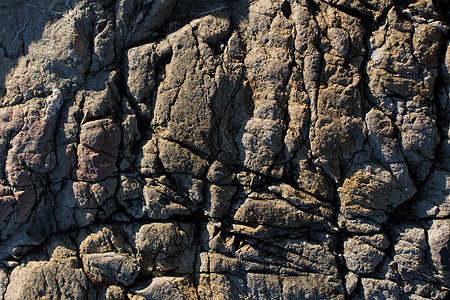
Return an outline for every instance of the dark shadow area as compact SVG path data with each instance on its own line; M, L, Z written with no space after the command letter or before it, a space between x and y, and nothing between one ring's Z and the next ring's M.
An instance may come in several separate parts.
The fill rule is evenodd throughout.
M142 28L138 25L133 32L129 32L125 38L124 44L119 51L123 51L131 48L152 42L162 41L169 34L179 29L194 20L205 16L224 12L228 12L233 22L238 22L248 19L249 0L239 0L235 1L231 0L178 0L172 9L170 14L161 26L157 26L153 31L149 31L148 28ZM141 17L134 15L132 19L127 20L127 26L132 27L136 24L142 24L136 21ZM147 8L151 10L152 6ZM144 34L141 32L147 32ZM145 20L140 22L145 22Z
M441 14L446 20L448 24L450 21L450 0L434 0L433 2L437 9L440 14Z
M230 4L234 1L228 0L179 0L176 5L172 14L172 20L180 21L187 20L192 20L196 18L204 16L220 10L228 9Z
M5 85L5 78L11 69L15 67L20 57L28 54L28 48L33 42L38 41L41 37L47 23L53 22L62 17L64 13L72 7L65 6L64 1L50 0L36 1L30 0L26 1L4 0L0 2L0 97L6 96L7 88ZM70 5L70 1L66 4Z

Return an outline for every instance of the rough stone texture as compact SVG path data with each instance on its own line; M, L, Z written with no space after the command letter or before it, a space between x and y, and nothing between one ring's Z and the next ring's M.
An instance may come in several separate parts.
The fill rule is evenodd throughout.
M29 299L206 299L444 299L450 295L450 51L448 0L375 1L307 0L99 0L1 0L0 11L0 300Z

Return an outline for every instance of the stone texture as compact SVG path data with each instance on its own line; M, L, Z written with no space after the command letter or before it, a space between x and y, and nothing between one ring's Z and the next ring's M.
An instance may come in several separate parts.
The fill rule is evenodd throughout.
M450 53L448 0L377 1L201 0L41 0L2 0L0 4L0 299L443 299L449 297L450 185Z
M45 260L39 259L33 259L15 267L9 275L9 282L3 299L47 299L51 298L66 299L85 299L88 295L87 291L89 283L87 276L81 267L79 260L76 256L76 252L71 244L66 242L68 236L61 239L52 239L47 247L50 259Z
M198 299L196 291L192 283L189 278L183 277L167 277L163 276L154 278L148 286L135 292L146 299L182 299L191 300Z
M430 247L431 257L433 265L436 269L438 274L438 278L448 284L449 272L449 245L448 241L449 233L449 229L450 223L446 220L433 220L430 228L428 231L428 242Z

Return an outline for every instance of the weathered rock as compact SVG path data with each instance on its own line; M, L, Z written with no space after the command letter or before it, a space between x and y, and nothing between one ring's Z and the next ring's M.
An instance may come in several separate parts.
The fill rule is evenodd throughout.
M181 196L169 188L164 183L166 178L162 178L162 183L154 180L147 180L147 182L143 189L143 194L145 202L145 206L141 209L146 213L149 218L157 220L166 220L174 216L190 215L190 211L189 209L193 204L186 200L185 197Z
M123 300L127 299L127 297L123 288L119 286L111 285L113 286L109 286L105 294L105 298L108 300Z
M450 271L449 264L449 244L448 240L449 236L449 228L450 224L448 220L435 220L431 222L431 227L428 232L428 241L430 249L432 262L438 273L438 278L446 285L448 284L449 272Z
M3 299L30 299L47 298L70 299L83 299L87 297L88 280L83 270L80 266L79 259L75 256L77 252L60 245L64 242L60 240L55 242L61 246L59 246L54 250L49 261L29 261L22 265L17 266L9 275L9 283Z
M6 292L7 286L9 282L9 279L8 274L4 269L0 269L0 295L4 300L4 295Z
M142 226L136 236L136 246L139 252L139 258L147 271L163 274L168 272L172 272L180 274L185 274L193 271L192 267L195 257L195 245L192 244L194 232L193 227L189 224L180 224L179 226L173 223L153 223L151 224Z
M155 86L155 67L157 54L156 53L156 45L152 44L148 44L141 46L132 48L127 51L125 65L127 66L124 75L127 80L127 85L131 97L137 102L141 102L150 96Z
M181 145L162 139L158 141L158 145L159 155L163 168L168 172L191 174L199 178L205 176L206 170L208 165L206 161L199 156L193 153L186 148Z
M441 218L447 218L450 214L450 172L446 170L433 170L425 182L422 190L417 195L417 200L413 207L413 211L416 216L420 218L434 217Z
M377 266L383 259L384 253L380 250L373 246L367 243L364 243L355 239L348 239L344 244L344 257L346 261L346 264L349 270L355 273L364 275L369 274L374 272Z
M295 277L287 276L282 280L283 292L282 297L288 299L297 299L301 298L308 299L318 299L322 298L339 299L344 299L344 296L342 294L342 286L338 283L334 281L334 278L321 275L317 274L308 274L305 276L293 276Z
M386 280L381 280L369 278L362 278L361 282L363 290L363 294L359 296L362 299L388 299L392 300L400 298L401 292L400 287L396 283L392 281Z
M117 169L115 165L119 149L118 148L120 140L120 129L115 123L108 119L88 122L81 127L80 138L80 144L78 150L78 154L79 164L77 172L77 179L90 182L93 182L105 179L113 174Z
M132 284L138 275L139 268L135 262L130 258L124 255L108 252L104 253L88 254L82 257L84 270L92 283L97 284L115 284L119 283L127 286L128 285Z
M402 194L402 190L396 183L396 179L388 171L370 166L364 168L357 171L352 177L345 180L343 185L338 189L341 200L341 211L343 215L342 224L348 230L354 232L365 233L377 230L381 230L381 225L387 221L387 214L393 211L404 199ZM365 226L357 225L357 223L368 224Z
M236 187L224 186L224 187L216 185L211 185L209 191L209 202L206 198L206 203L207 207L205 209L205 214L211 217L216 218L221 218L225 216L230 206L233 197L236 191Z
M198 299L196 291L191 280L187 277L164 277L160 277L154 278L148 286L140 290L135 291L137 294L144 297L146 299L174 299L179 300L183 299L190 300Z
M394 119L399 129L402 152L408 164L413 176L420 180L424 179L430 168L434 157L434 150L439 139L434 123L436 118L431 108L431 100L437 73L435 67L437 62L436 60L442 44L440 40L447 27L437 20L438 16L432 14L427 22L418 24L413 22L427 17L427 10L418 7L411 12L409 8L404 11L410 14L405 18L401 17L399 11L395 8L390 9L385 22L371 38L370 60L366 67L369 75L369 89L373 99L379 108ZM419 1L418 3L426 3L426 1Z
M236 221L251 225L255 225L259 224L273 227L288 228L297 228L306 226L313 221L313 216L312 216L297 209L293 205L281 200L269 200L247 199L243 205L238 209L234 217Z
M79 247L80 254L83 264L83 268L90 281L95 285L122 284L126 286L131 285L135 280L139 273L140 268L129 246L125 241L120 228L112 227L113 228L103 227L102 229L87 236L81 243Z
M116 2L116 14L120 17L116 19L117 32L116 33L119 47L139 42L153 35L160 27L164 25L165 20L169 17L176 2L175 0L147 1L121 0ZM135 11L139 11L138 15Z
M448 0L377 1L201 0L41 0L2 0L0 4L0 299L11 299L443 299L450 295L449 267L450 61Z
M392 232L395 240L395 244L394 248L395 254L394 259L396 270L404 283L402 291L410 297L421 297L434 299L438 299L442 297L442 289L439 283L433 282L429 282L428 278L432 277L432 271L422 267L429 259L426 231L418 226L410 225L398 225Z

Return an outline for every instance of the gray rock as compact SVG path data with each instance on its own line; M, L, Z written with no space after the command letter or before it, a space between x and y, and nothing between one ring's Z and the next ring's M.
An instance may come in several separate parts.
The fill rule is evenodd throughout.
M448 258L450 143L450 45L445 1L415 0L399 3L392 0L317 1L269 0L115 0L96 1L78 0L2 0L0 10L0 299L433 299L443 299L450 295Z
M424 184L423 188L417 195L417 200L413 207L413 211L416 216L420 218L434 217L441 218L447 218L450 214L450 173L445 170L433 170L431 174Z
M382 280L367 278L362 278L361 282L363 290L363 294L361 295L361 299L390 299L394 300L395 299L399 299L400 295L401 295L401 291L398 285L394 282L387 280Z
M82 256L84 270L90 281L95 284L115 284L119 283L127 286L133 283L138 275L139 271L139 267L133 259L124 255L110 252L100 253L86 254Z
M450 224L448 220L440 220L439 219L431 221L431 226L428 232L428 241L430 249L432 262L437 271L439 280L443 281L446 286L448 284L449 272L449 245L448 241L449 237L449 228Z
M168 299L185 300L183 299L191 300L198 299L197 294L193 285L191 281L188 277L160 277L154 278L148 286L135 292L146 299L162 299L160 300Z
M126 52L126 58L124 63L126 66L124 75L127 81L127 85L130 95L134 101L141 102L150 96L155 86L155 65L157 61L156 48L156 44L148 44L141 46L132 48Z
M357 274L366 275L374 272L377 266L383 259L384 253L373 246L369 244L359 241L355 239L347 239L344 244L344 256L348 269L353 272Z
M192 272L192 268L195 256L195 246L192 244L194 233L192 224L182 224L178 225L173 223L153 223L151 224L142 226L136 236L136 246L139 252L139 257L141 264L145 267L147 271L162 274L169 272L181 274Z
M48 298L71 299L84 299L89 296L87 292L88 284L88 279L82 268L80 268L78 258L74 255L77 253L63 246L65 242L57 239L55 243L60 245L53 252L49 261L29 261L14 268L9 275L9 283L3 299L27 299Z

